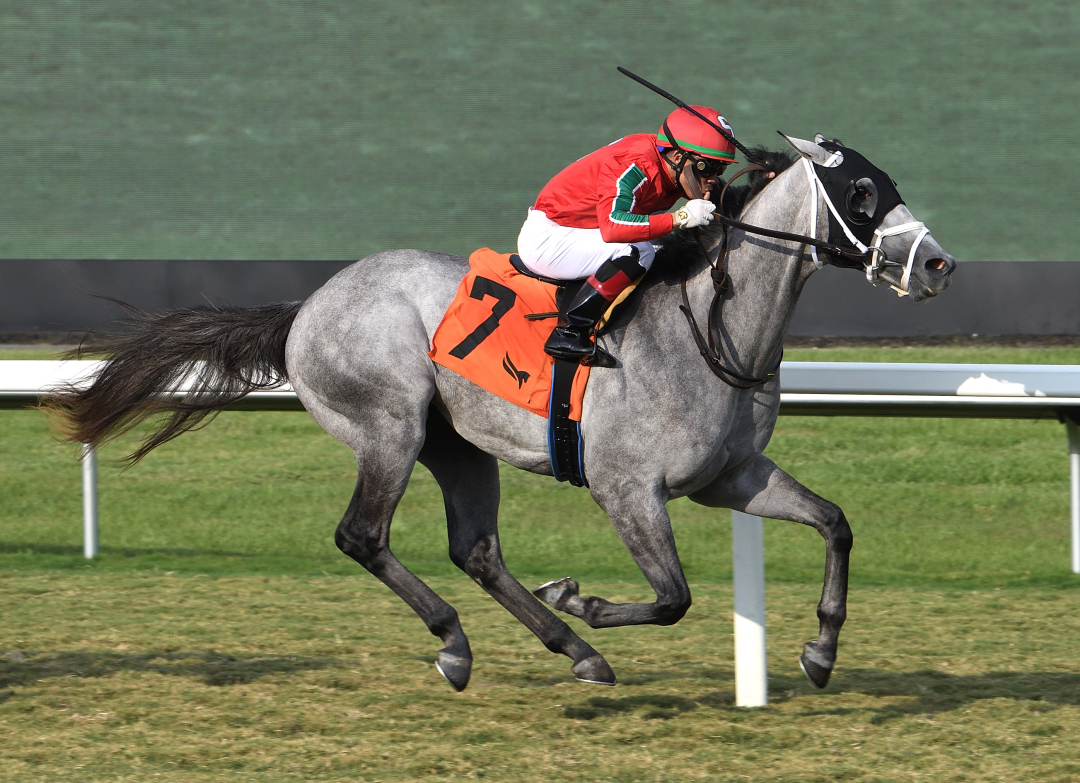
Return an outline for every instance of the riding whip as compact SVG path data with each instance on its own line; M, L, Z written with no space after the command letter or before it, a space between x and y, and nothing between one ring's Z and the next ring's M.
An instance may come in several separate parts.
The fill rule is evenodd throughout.
M709 119L681 100L659 87L651 83L639 76L620 66L616 66L618 71L665 98L679 107L688 111L712 127L728 140L752 162L759 162L757 157L743 145L729 132L715 122Z

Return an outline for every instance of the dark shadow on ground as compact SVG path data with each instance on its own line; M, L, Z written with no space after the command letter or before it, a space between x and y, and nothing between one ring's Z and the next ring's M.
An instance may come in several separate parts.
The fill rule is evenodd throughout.
M0 689L30 685L40 680L55 677L75 677L82 678L105 677L121 672L149 672L197 679L208 685L222 686L244 684L269 676L345 667L346 663L336 659L295 656L279 656L235 655L211 651L197 652L157 652L135 653L55 652L50 653L10 652L0 659ZM0 703L14 694L0 690Z
M656 682L676 680L683 680L691 682L733 683L734 677L733 668L707 663L688 662L673 664L655 670L638 669L628 674L615 670L620 685L643 686ZM486 663L492 663L511 668L533 668L530 672L510 675L503 679L503 683L521 688L548 687L566 683L568 675L561 674L551 675L542 675L536 671L534 662L488 659Z
M1029 708L1035 711L1053 709L1062 705L1080 706L1080 673L1060 672L1029 672L999 671L970 675L955 675L939 671L889 672L867 669L853 669L838 677L833 685L838 693L853 692L876 697L908 697L907 701L874 709L873 722L884 722L891 718L920 714L931 715L955 710L979 701L1002 698L1029 703ZM807 711L804 715L827 714L829 709Z
M1049 711L1063 705L1080 706L1080 673L999 671L972 675L955 675L938 671L890 672L866 669L849 669L837 675L825 690L818 690L801 676L769 676L770 703L776 705L800 698L801 716L866 713L874 724L911 715L932 715L953 711L983 700L1004 698L1026 703L1032 712ZM638 695L619 698L583 695L564 707L565 717L591 720L633 713L645 718L673 718L683 713L702 708L744 712L735 706L733 670L706 664L683 664L651 672L639 672L619 680L624 684L640 686L674 680L681 681L685 696ZM832 705L827 697L855 693L891 700L887 705L861 707ZM696 685L709 689L695 697ZM533 680L532 685L545 685L547 681ZM805 700L821 697L819 701Z

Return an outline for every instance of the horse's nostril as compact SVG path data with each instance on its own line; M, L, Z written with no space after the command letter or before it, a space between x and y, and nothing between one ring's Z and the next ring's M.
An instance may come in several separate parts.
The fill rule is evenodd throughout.
M945 270L947 268L948 264L946 260L942 258L932 258L926 262L926 267L931 270L940 272Z

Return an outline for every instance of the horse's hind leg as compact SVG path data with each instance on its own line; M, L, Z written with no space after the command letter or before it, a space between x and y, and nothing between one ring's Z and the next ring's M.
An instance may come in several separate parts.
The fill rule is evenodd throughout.
M352 500L336 531L335 542L341 550L362 565L406 602L420 617L431 632L443 641L444 646L438 653L436 668L456 690L461 691L467 686L471 671L472 656L468 641L460 625L456 611L399 561L389 548L389 534L390 520L407 483L407 477L393 482L361 461L359 476Z
M839 507L810 491L764 456L760 456L746 466L732 473L720 476L711 484L690 496L692 500L707 506L730 508L759 516L798 522L813 527L826 541L826 561L822 594L817 610L819 621L819 638L805 644L799 663L807 676L818 688L825 688L836 660L839 633L846 618L849 556L853 541L852 532L844 514Z
M497 525L497 515L500 496L497 460L458 435L437 411L431 410L428 421L427 438L418 460L432 472L443 492L447 518L451 560L539 638L550 651L567 655L573 662L572 671L579 680L614 685L616 677L604 658L542 604L509 573L501 554Z
M424 407L411 413L401 407L381 410L374 406L364 412L346 416L310 397L305 403L311 413L326 430L351 447L357 454L358 478L352 499L336 531L335 540L338 547L389 587L417 613L431 632L443 641L444 647L439 651L436 665L439 671L456 690L464 690L470 677L472 657L468 641L460 625L456 611L399 561L389 548L389 532L393 514L404 492L424 440Z

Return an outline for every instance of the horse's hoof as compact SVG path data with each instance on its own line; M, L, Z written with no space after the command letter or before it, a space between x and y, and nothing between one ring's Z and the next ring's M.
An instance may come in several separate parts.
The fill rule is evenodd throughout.
M578 680L582 682L614 686L616 682L615 674L602 655L597 654L581 660L572 667L572 671Z
M579 589L578 583L568 576L561 579L545 583L532 591L535 596L555 609L561 611L565 608L566 602L572 597L578 595Z
M811 643L807 643L798 661L801 669L813 685L820 689L825 688L829 681L834 663L828 661L811 647Z
M435 665L437 670L456 691L460 692L465 689L469 681L471 673L471 659L455 655L444 650L440 650Z

